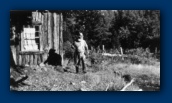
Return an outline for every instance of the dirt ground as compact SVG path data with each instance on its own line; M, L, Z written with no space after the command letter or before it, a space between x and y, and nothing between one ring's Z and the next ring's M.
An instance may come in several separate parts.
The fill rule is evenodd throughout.
M139 64L123 63L115 63L107 61L103 61L102 63L96 64L92 64L87 62L87 73L83 74L81 70L79 74L75 74L75 68L73 64L73 62L67 63L66 63L65 67L59 67L61 66L54 67L49 65L43 66L22 67L18 66L16 69L12 68L10 68L10 90L13 91L119 91L125 86L127 82L123 77L125 75L129 75L132 77L130 78L135 78L135 82L130 86L128 87L126 91L135 91L141 89L144 91L159 91L160 89L160 64L158 61L156 64L152 65ZM67 60L63 62L68 62L68 60Z

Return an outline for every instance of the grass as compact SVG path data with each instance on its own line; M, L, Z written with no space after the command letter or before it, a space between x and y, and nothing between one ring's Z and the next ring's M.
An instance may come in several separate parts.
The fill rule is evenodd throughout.
M64 62L64 67L66 70L65 72L62 67L55 67L55 68L51 66L39 67L29 67L19 68L20 71L28 76L28 78L20 83L16 84L19 86L14 86L12 83L10 87L11 90L22 91L85 91L83 90L90 91L118 91L122 89L127 82L125 80L122 76L125 75L130 75L131 77L136 79L136 80L132 85L127 88L127 91L131 91L135 90L142 89L145 91L156 91L160 90L160 62L156 61L151 61L153 62L148 64L140 62L139 64L131 62L130 59L128 59L123 60L120 58L111 58L99 56L96 53L96 56L91 56L96 58L93 59L99 59L94 61L96 61L97 62L91 63L91 58L88 58L86 62L87 64L87 73L85 74L79 73L81 74L76 74L75 72L75 68L72 61L68 64L69 60L66 59ZM17 72L13 69L11 69L11 78L15 80L15 81L21 78L21 74Z
M156 91L160 89L160 64L158 63L155 65L148 65L138 64L140 65L132 64L127 64L119 63L114 66L108 67L114 70L115 71L121 72L124 75L130 75L133 77L131 78L136 78L136 80L135 84L136 84L141 88L144 90L149 91Z

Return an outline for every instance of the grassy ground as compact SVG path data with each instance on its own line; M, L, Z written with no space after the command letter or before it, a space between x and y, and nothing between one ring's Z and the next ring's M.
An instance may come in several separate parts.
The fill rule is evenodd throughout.
M81 73L77 74L75 72L75 68L72 61L69 64L67 58L64 62L65 65L64 68L60 67L45 66L43 67L38 66L36 67L20 67L17 69L23 73L19 73L15 71L17 70L11 69L11 75L10 80L11 84L10 86L10 90L21 91L107 91L118 91L122 89L126 84L128 82L122 77L126 75L128 75L132 77L130 78L135 78L135 82L130 86L126 89L129 91L138 90L138 89L142 89L145 91L159 91L160 89L160 62L156 61L152 64L136 64L129 62L125 62L128 60L123 60L121 61L114 58L101 58L100 61L95 62L97 63L92 64L90 59L87 59L87 73L85 74ZM21 74L25 74L24 76ZM64 70L65 67L65 72Z

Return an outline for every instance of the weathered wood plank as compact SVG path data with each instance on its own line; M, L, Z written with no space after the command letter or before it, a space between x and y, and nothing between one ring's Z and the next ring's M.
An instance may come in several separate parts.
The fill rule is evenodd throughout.
M42 14L43 13L39 12L38 17L38 21L41 22Z
M24 43L23 45L24 41L24 32L22 32L20 36L21 38L21 42L20 47L22 52L24 50L23 46L24 48Z
M37 65L41 64L40 63L40 54L38 54L37 57Z
M25 66L26 60L26 59L25 55L22 55L22 66Z
M44 15L42 15L41 22L42 23L40 31L41 32L40 39L41 37L40 43L41 51L43 51L45 46L44 43L44 25L45 27L44 22Z
M33 55L31 53L30 58L30 65L33 65Z
M43 62L42 55L41 53L40 55L40 63L42 63Z
M43 61L42 55L44 54L40 54L40 63L44 62Z
M40 48L40 51L43 51L43 47L42 38L42 26L39 26L39 37L40 37L39 41L40 45L39 44Z
M53 46L52 45L52 35L51 24L52 26L51 22L52 16L51 18L51 14L52 13L48 12L48 42L49 48L50 50Z
M22 64L22 57L23 56L19 55L19 64L17 65L21 66Z
M39 14L40 13L36 12L36 21L40 20L39 19Z
M54 27L53 36L54 38L53 39L54 49L57 50L57 32L56 28L57 30L56 26L57 27L56 23L57 19L56 17L56 13L53 13L53 17L54 21L53 19Z
M60 17L58 13L57 18L57 22L56 20L57 28L56 26L57 30L57 48L56 52L59 54L60 54L60 50L59 52L60 48L59 50L60 44L59 46L60 42L59 40L61 39L59 39L60 35L60 31L59 33L60 29L60 23L59 25L60 21Z
M41 62L42 62L46 61L44 59L44 54L40 55L43 56L41 58Z
M51 30L52 34L51 38L52 42L51 40L53 50L54 48L54 20L53 13L51 13Z
M63 17L61 13L60 15L60 35L59 40L60 38L59 42L60 40L60 54L62 58L62 62L61 62L63 66Z
M39 56L38 59L39 57L38 61L38 65L42 62L41 57L42 59L42 54L37 55Z
M20 64L19 63L19 45L17 45L16 48L16 65Z
M32 12L32 22L36 21L36 12Z
M25 65L29 65L29 55L25 55L25 60L26 58Z
M18 39L17 52L17 64L18 66L20 61L19 60L19 53L21 49L21 42L20 41L21 35L18 35Z
M44 33L43 38L44 51L47 47L48 49L48 25L47 27L48 23L48 16L47 18L48 14L49 13L44 13L44 19L43 23L44 27L43 26L44 31L43 35Z
M34 60L34 65L37 65L37 55L34 55L34 59L33 62Z

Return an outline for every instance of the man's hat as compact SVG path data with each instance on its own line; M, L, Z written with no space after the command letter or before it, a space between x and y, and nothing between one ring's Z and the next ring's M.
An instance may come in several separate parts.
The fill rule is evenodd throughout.
M83 33L79 32L79 38L83 38Z

